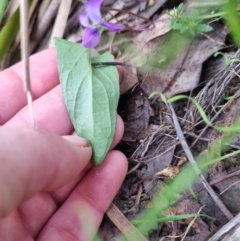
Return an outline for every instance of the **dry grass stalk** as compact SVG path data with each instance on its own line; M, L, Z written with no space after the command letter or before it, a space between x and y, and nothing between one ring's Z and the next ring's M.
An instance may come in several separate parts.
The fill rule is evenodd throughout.
M56 46L55 45L54 37L57 37L62 38L63 36L70 10L72 2L72 0L67 0L69 1L62 0L60 4L58 12L54 25L50 39L49 46L50 47Z
M59 5L61 0L52 0L48 8L40 22L39 22L34 30L34 32L31 36L30 50L31 54L35 49L42 39L44 35L50 26L52 22L55 17L58 10Z
M139 230L135 228L133 224L128 220L116 206L112 203L106 213L107 215L110 219L122 233L126 238L127 240L131 241L135 240L142 241L148 241L140 232Z
M195 161L190 149L186 141L183 133L181 128L177 117L174 109L171 104L168 104L170 110L172 114L173 121L177 134L178 137L184 151L189 161L197 175L199 176L202 183L216 204L226 217L229 221L230 220L234 217L233 216L220 199L215 193L214 191L205 178L199 169L196 162Z
M216 107L222 99L223 93L230 82L233 78L235 75L240 73L240 64L238 63L232 63L232 64L225 66L225 68L208 81L202 90L198 93L196 97L194 97L197 102L201 105L204 111L210 115L216 113ZM193 103L191 103L185 115L184 120L182 123L184 127L185 130L190 131L194 128L196 124L195 124L193 128L192 126L188 124L191 123L193 118L195 123L199 124L198 123L201 119L201 117L196 107ZM235 55L234 58L239 58L240 56L240 50L238 50Z

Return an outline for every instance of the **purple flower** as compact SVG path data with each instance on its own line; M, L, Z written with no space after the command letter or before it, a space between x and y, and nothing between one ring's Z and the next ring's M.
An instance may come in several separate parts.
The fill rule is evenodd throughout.
M101 34L100 30L102 26L103 27L111 31L115 31L116 32L123 29L125 25L119 24L115 24L108 22L104 21L103 17L102 19L100 8L103 1L104 0L89 0L85 5L85 13L79 15L80 24L87 28L84 32L82 39L82 43L85 48L92 48L96 46L100 42Z

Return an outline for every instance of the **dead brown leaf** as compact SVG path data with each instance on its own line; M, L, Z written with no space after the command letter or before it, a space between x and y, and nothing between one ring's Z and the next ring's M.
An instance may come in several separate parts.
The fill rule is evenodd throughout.
M155 172L155 176L163 176L167 177L172 178L178 174L179 172L179 168L176 166L169 166L167 167L161 171L156 173Z
M195 88L199 81L203 62L211 56L215 52L222 48L227 32L225 28L221 25L217 24L214 27L214 31L208 33L208 36L199 35L196 39L192 40L177 33L169 33L165 39L157 48L156 54L152 56L148 62L139 70L140 74L139 76L142 89L149 95L155 91L164 93L168 98L176 94L189 91ZM144 72L141 70L144 69Z
M133 40L140 48L145 46L146 43L155 38L161 36L165 34L171 30L170 26L170 22L169 15L165 13L166 14L161 15L158 19L154 21L154 25L156 25L150 29L146 30L142 32L133 39Z
M142 91L137 91L137 92L131 95L126 104L125 113L126 118L127 116L125 123L125 132L123 138L124 141L135 141L137 137L142 131L146 129L149 123L151 109L148 98L144 95Z
M125 74L124 81L121 83L120 88L120 93L123 94L125 93L129 90L135 85L138 83L137 73L136 72L136 68L132 66L133 67L129 66L126 66L125 69Z

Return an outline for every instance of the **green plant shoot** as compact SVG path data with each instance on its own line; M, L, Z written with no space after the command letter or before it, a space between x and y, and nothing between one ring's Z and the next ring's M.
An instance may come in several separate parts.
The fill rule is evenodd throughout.
M240 62L240 59L236 58L234 58L230 59L227 55L223 53L218 51L219 52L217 52L212 56L217 57L218 55L222 55L224 57L225 63L226 65L230 65L232 63L236 62Z
M188 32L193 36L198 32L208 32L213 30L211 26L210 25L201 23L203 21L199 18L198 14L190 15L187 14L183 12L183 3L181 3L175 10L174 8L173 14L168 11L169 12L167 12L170 17L170 25L171 29L175 30L180 31L180 33Z

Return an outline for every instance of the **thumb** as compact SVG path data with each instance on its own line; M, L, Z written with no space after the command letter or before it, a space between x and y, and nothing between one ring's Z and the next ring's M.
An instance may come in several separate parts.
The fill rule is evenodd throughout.
M0 172L0 217L6 216L10 212L17 207L20 203L36 194L38 191L51 191L57 189L71 181L73 179L80 173L90 160L92 151L84 139L77 137L69 137L63 138L53 133L47 131L28 128L10 128L2 127L0 130Z

